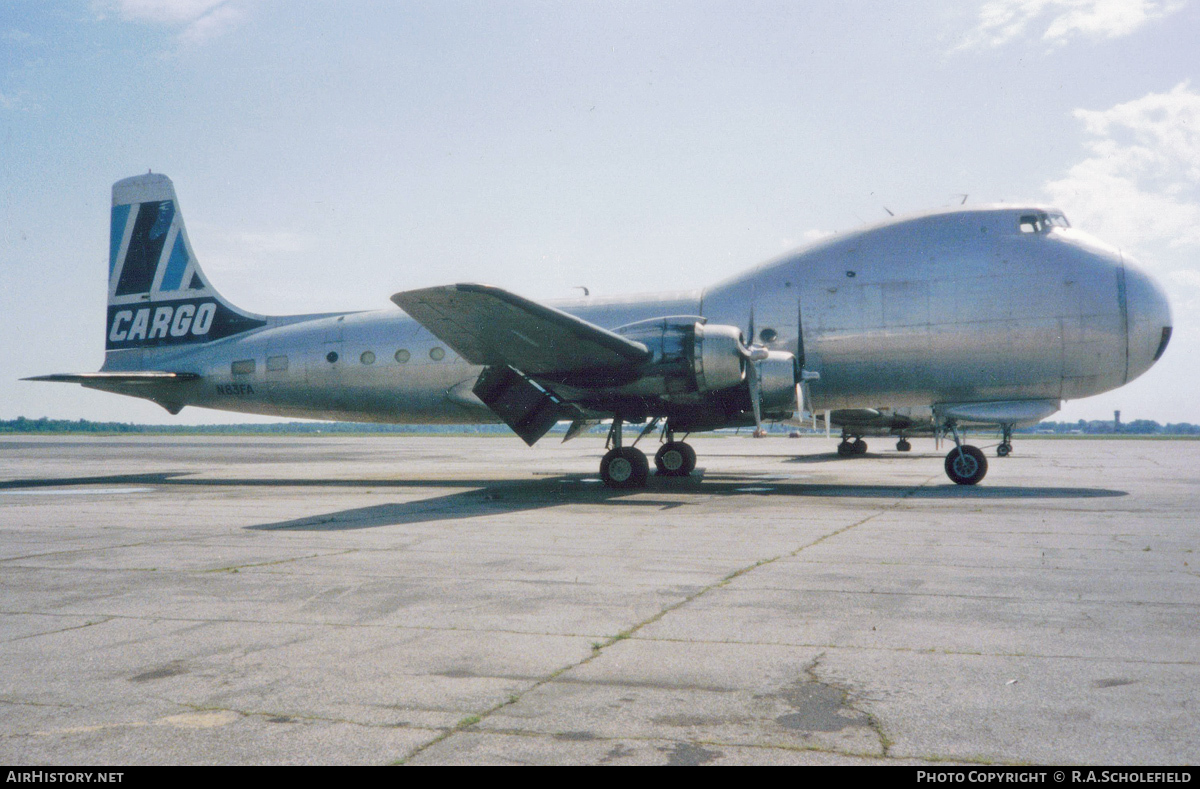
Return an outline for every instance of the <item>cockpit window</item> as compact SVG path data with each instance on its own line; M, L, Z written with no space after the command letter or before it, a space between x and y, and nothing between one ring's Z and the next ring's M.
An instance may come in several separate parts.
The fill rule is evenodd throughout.
M1050 214L1042 212L1021 215L1019 219L1019 228L1022 233L1040 233L1048 231L1053 228L1070 228L1069 223L1062 214Z

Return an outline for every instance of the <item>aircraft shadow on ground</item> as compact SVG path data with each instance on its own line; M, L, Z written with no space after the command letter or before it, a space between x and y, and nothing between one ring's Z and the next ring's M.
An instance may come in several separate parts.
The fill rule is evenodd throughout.
M634 506L658 511L693 505L686 493L707 496L831 497L901 499L1061 499L1117 497L1128 495L1122 491L1104 489L1052 487L1026 488L1008 486L967 488L950 484L933 487L918 487L899 485L856 485L816 484L738 475L716 475L684 479L652 477L644 490L610 490L587 475L565 475L538 480L506 482L480 481L481 488L407 502L347 509L294 520L248 526L253 530L328 531L360 529L522 512L565 505ZM469 481L457 480L455 486L471 485ZM426 482L413 482L412 487L426 487Z
M689 495L718 496L755 496L811 498L856 498L940 500L1086 499L1128 496L1125 491L1082 487L1026 487L983 484L971 487L953 485L855 484L821 483L777 478L769 475L706 473L701 469L688 478L650 477L646 488L635 490L612 490L602 485L594 475L566 474L526 480L460 479L209 478L178 472L16 480L0 482L0 490L125 484L191 487L322 487L404 491L454 487L455 492L421 499L340 510L297 519L247 526L252 530L332 531L360 529L528 511L572 504L639 507L661 511L694 504Z

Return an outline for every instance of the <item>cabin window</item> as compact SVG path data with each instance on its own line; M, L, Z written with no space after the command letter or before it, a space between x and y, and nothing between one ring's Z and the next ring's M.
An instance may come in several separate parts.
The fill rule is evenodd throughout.
M266 361L266 367L267 371L276 372L286 371L288 368L288 357L281 355L277 356L268 357Z
M445 351L440 347L434 346L429 352L429 357L434 361L441 361L445 356Z
M776 340L778 335L775 329L769 328L765 328L759 333L760 340L764 343L770 343Z
M233 375L250 375L254 373L256 368L256 363L254 359L233 361L231 365L231 371Z
M399 363L403 364L408 362L410 360L411 356L410 352L406 349L398 349L394 355L395 360Z
M360 357L360 362L365 365L370 365L374 363L376 359L375 354L370 351L364 351Z

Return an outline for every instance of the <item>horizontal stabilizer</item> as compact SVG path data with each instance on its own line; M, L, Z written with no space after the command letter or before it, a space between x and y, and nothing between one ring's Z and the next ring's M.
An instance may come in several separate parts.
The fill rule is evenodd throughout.
M511 366L533 376L576 371L621 368L642 363L651 355L645 344L628 339L569 314L491 286L472 284L459 284L397 293L391 297L394 302L471 364L500 367Z
M131 372L101 372L70 374L55 374L21 379L29 381L43 381L88 384L157 384L198 380L199 374L187 372L135 371Z

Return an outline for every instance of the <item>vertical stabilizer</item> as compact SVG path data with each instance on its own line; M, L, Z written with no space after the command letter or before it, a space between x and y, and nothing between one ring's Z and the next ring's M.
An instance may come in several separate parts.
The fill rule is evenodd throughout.
M191 248L171 180L164 175L151 173L121 180L113 185L106 350L111 351L126 349L181 345L212 341L266 325L266 318L240 310L223 299L206 278Z

